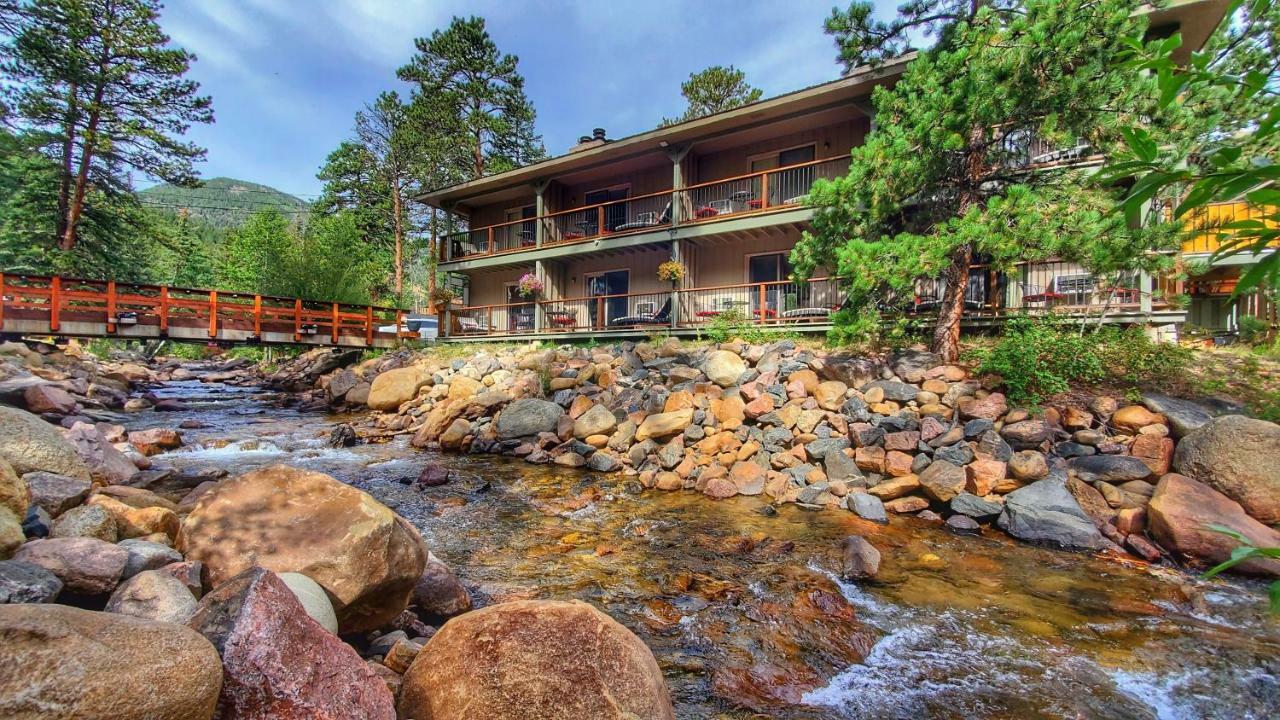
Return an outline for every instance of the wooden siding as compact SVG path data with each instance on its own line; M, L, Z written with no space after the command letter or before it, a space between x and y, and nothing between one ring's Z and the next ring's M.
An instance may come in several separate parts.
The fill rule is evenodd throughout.
M815 144L815 160L846 155L851 148L862 143L865 136L869 131L869 120L864 117L843 122L772 138L704 155L697 155L697 147L694 148L693 174L686 177L686 183L708 182L723 178L738 176L751 172L751 156L778 151L808 144Z

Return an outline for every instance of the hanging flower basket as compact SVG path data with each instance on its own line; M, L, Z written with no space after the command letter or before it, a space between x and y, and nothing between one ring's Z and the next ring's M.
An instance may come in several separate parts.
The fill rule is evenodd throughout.
M519 278L517 285L517 292L522 296L526 298L532 298L541 294L544 289L543 281L537 277L532 273L526 273Z
M675 260L669 260L659 265L657 271L657 276L659 280L676 283L686 278L687 270L684 264Z

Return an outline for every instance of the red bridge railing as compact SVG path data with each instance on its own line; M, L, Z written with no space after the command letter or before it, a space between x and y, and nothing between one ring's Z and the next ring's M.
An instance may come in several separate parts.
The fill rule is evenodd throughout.
M299 342L374 346L375 342L418 337L404 329L404 311L396 308L305 300L256 294L124 282L0 273L0 331L93 336L202 338L232 342ZM384 326L394 326L394 332L379 331Z

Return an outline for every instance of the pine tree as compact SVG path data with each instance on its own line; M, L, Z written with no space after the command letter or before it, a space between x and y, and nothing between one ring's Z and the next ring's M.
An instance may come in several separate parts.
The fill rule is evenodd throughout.
M194 183L193 162L202 158L205 150L180 139L192 123L212 123L211 99L197 95L198 83L183 78L195 56L172 46L158 24L159 3L155 0L20 0L0 9L13 38L0 49L4 72L16 83L9 88L11 110L23 128L41 136L44 149L60 166L57 233L64 253L75 248L87 200L96 192L119 195L129 191L129 169L175 184Z
M873 96L877 128L852 152L850 172L843 179L815 184L810 200L817 208L812 225L793 252L793 263L801 276L824 266L845 279L865 311L888 294L909 294L917 278L940 278L945 286L931 347L947 361L956 360L970 265L977 256L1001 271L1020 261L1062 256L1098 271L1155 262L1144 251L1168 242L1167 235L1129 230L1123 222L1105 218L1105 202L1083 190L1083 179L1069 172L1028 171L1024 155L1029 137L1072 146L1081 138L1098 150L1113 146L1121 126L1156 117L1152 82L1117 67L1125 37L1141 33L1142 21L1127 0L912 0L888 23L872 19L870 3L856 3L827 22L846 68L883 62L904 52L912 38L931 37L936 43L914 58L894 87L878 87Z
M541 140L534 130L535 112L524 91L524 79L518 71L518 57L501 53L485 28L485 21L477 16L466 19L455 17L447 29L434 31L430 37L416 39L417 54L397 72L401 80L418 84L411 101L418 106L418 118L466 149L469 158L468 177L480 177L539 160L546 155Z
M679 118L663 120L662 125L669 125L702 117L758 101L762 96L762 90L753 87L746 81L745 73L731 65L727 67L716 65L697 73L692 73L681 86L681 92L687 103L687 108Z

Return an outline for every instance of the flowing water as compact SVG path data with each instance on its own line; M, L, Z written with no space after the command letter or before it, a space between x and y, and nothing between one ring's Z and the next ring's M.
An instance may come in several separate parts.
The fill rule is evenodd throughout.
M331 450L324 442L331 426L348 418L283 408L276 397L250 389L186 382L167 385L156 394L184 399L191 412L131 415L129 427L173 426L181 419L201 419L208 427L184 432L188 446L155 459L176 466L219 466L232 474L278 462L323 471L372 494L416 524L434 553L450 564L481 604L519 598L583 599L602 608L636 632L653 650L666 676L680 718L1280 718L1280 623L1266 614L1264 585L1255 581L1207 582L1176 571L1022 545L990 529L979 538L957 538L920 519L895 519L889 527L871 525L843 511L810 512L788 505L771 512L759 497L714 502L692 492L639 492L635 482L481 456L443 456L410 448L405 435L385 444ZM840 541L852 532L866 535L884 554L876 582L847 583L838 578ZM447 485L420 490L407 484L428 462L449 466L457 477Z

